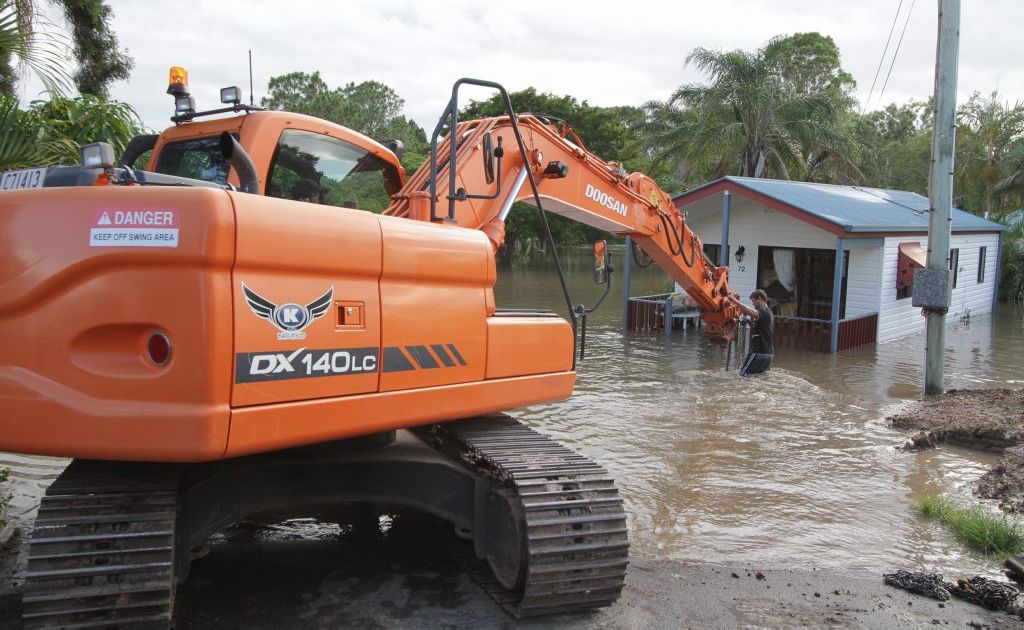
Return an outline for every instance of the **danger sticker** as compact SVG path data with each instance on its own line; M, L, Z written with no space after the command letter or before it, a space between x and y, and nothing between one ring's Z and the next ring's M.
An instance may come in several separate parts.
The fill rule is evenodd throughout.
M179 236L179 221L176 211L169 209L151 209L106 208L97 210L94 215L89 244L92 247L177 247Z

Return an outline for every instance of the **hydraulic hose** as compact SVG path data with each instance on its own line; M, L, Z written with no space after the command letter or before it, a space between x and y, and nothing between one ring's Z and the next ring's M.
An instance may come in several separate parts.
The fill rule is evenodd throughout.
M696 257L696 243L692 235L690 241L691 247L690 255L687 259L685 252L685 221L683 224L683 231L677 231L667 215L659 209L658 214L666 230L666 239L672 254L680 256L685 264L689 267L693 267ZM672 243L672 236L675 236L677 246Z

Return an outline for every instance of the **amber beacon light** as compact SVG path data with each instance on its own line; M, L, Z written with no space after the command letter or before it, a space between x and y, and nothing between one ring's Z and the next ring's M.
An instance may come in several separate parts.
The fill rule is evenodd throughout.
M188 73L186 69L182 67L174 66L169 69L169 79L167 93L177 96L189 96L188 85Z

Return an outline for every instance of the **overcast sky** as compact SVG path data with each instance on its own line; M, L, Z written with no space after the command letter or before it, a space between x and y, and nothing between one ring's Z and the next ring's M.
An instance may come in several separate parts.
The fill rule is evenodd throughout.
M218 106L218 88L236 84L248 95L247 50L253 51L255 97L257 105L270 77L292 71L319 71L331 87L371 79L391 85L405 101L405 113L430 132L448 98L453 80L466 76L501 82L510 92L531 86L559 95L568 94L596 105L638 105L653 99L666 99L677 85L703 79L683 62L693 47L754 50L775 34L815 31L834 37L841 51L843 67L854 75L862 104L867 97L900 0L833 2L826 0L722 0L711 2L637 0L612 2L567 0L523 3L491 2L476 0L409 1L225 0L179 3L132 0L109 0L115 14L113 25L120 42L136 60L132 80L113 85L112 97L134 104L148 126L158 130L168 125L173 106L166 90L168 66L181 65L189 69L191 90L201 109ZM1024 0L966 0L962 8L958 103L977 90L986 94L997 88L1008 101L1024 100ZM893 39L868 108L930 95L933 89L937 7L936 0L903 0ZM883 98L877 99L907 15L906 32ZM487 98L482 91L466 95Z

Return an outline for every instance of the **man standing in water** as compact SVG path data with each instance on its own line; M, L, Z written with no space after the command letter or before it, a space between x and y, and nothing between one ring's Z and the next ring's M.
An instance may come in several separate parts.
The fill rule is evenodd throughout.
M739 301L738 293L734 293L728 297L745 314L750 317L753 322L750 339L751 343L750 350L740 371L741 377L766 371L770 368L774 352L773 333L773 315L768 307L768 299L764 290L757 289L750 296L753 307L744 305Z

